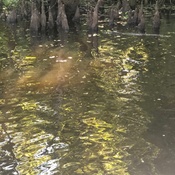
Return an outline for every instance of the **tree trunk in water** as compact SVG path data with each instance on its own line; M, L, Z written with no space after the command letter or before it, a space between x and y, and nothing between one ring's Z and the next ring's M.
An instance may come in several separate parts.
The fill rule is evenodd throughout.
M97 32L98 28L98 12L100 4L102 0L98 0L96 6L95 5L94 11L92 15L92 26L91 29L92 27L92 32Z
M54 28L54 21L52 12L51 8L53 7L49 6L49 12L48 25L49 28L52 29Z
M79 4L80 3L79 0L60 0L64 3L65 7L65 12L67 16L69 22L70 19L71 21L73 17L74 17L77 7Z
M129 4L132 9L134 10L136 6L137 3L136 0L129 0Z
M46 17L44 4L44 0L42 0L41 14L41 23L42 31L45 31L46 27Z
M32 2L31 13L31 17L30 28L32 33L34 34L38 34L38 32L40 25L39 13L36 6L36 3Z
M58 28L62 28L64 31L68 31L69 29L69 27L67 17L65 11L65 5L60 1L62 0L58 0L58 9L57 20L57 24Z

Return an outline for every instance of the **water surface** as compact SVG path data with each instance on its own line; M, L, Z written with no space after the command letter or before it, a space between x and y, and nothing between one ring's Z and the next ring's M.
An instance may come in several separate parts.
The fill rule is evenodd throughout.
M105 28L100 29L98 36L88 36L84 27L78 32L72 31L68 34L51 37L32 38L22 27L16 26L9 27L1 21L0 30L0 67L0 122L1 126L0 133L0 174L37 174L41 175L50 174L76 175L80 174L117 175L173 175L175 171L175 132L174 128L175 120L175 52L174 48L175 42L175 24L173 15L167 20L162 18L161 36L137 35L127 34L131 31L126 29L120 33L112 32ZM147 32L151 35L151 25L148 18Z

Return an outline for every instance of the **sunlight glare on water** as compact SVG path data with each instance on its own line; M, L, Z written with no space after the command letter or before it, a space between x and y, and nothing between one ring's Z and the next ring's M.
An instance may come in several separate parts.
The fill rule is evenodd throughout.
M174 59L175 53L174 48L173 18L171 23L162 27L162 35L170 35L169 39L162 37L127 35L122 35L100 31L98 36L88 36L82 32L76 38L73 33L68 34L68 39L63 42L57 37L54 41L42 39L33 41L25 37L17 36L20 29L16 29L17 35L15 40L13 31L2 22L0 36L4 37L2 41L3 47L0 52L1 69L0 74L0 122L1 126L0 133L0 174L54 174L75 175L79 174L118 175L146 175L150 174L171 175L174 167L174 125L174 71L175 63ZM11 44L14 39L16 44Z

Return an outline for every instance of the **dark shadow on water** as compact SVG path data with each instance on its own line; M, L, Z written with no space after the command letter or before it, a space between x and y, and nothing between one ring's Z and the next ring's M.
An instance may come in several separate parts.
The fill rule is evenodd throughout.
M160 152L158 156L155 160L154 162L159 175L174 175L175 169L175 146L174 148L175 142L175 132L174 128L175 124L175 110L174 108L172 109L160 109L155 111L155 117L150 126L148 130L145 135L145 138L151 143L157 146L160 150Z

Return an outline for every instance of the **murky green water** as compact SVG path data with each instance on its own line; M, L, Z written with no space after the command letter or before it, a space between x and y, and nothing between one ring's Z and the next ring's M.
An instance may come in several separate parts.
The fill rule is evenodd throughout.
M173 175L175 171L175 107L175 29L175 16L172 15L168 20L162 19L161 36L140 36L112 33L101 28L98 37L88 37L83 27L79 32L70 32L67 36L59 35L53 38L43 37L39 39L32 39L23 28L13 26L10 28L1 22L0 29L0 101L0 174L5 175L9 174L48 175L52 174L73 175L85 174L90 175ZM151 33L151 26L148 22L147 31Z

